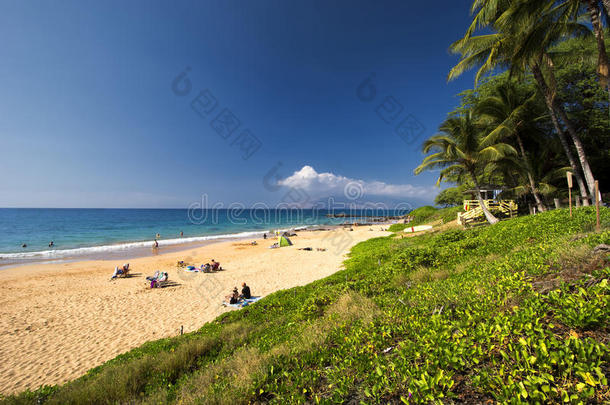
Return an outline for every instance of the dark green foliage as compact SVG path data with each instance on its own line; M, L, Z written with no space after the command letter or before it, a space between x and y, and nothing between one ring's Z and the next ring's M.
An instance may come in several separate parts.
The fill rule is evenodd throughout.
M461 190L457 187L451 187L441 191L435 198L434 202L438 205L445 207L455 206L462 205L464 199L464 195Z
M402 239L389 237L372 239L354 247L343 271L309 285L271 294L252 306L223 315L194 334L149 343L91 371L87 376L60 387L46 388L5 399L5 403L129 403L164 403L168 402L233 403L263 402L284 403L398 403L461 402L542 403L576 402L601 403L609 399L607 375L610 360L608 314L610 267L606 264L556 286L543 294L533 287L536 281L558 278L568 265L563 255L566 249L581 249L589 255L594 245L610 242L610 209L602 210L603 233L593 233L594 209L575 209L572 220L564 209L510 220L491 226L468 230L451 230Z

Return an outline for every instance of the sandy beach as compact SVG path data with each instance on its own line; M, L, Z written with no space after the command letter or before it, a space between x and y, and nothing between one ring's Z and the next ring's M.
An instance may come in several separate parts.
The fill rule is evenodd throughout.
M223 312L234 309L222 306L222 301L232 288L246 281L255 296L264 296L278 290L306 284L340 270L346 254L354 244L367 239L389 234L376 225L357 227L352 231L340 230L299 232L293 239L293 246L276 249L268 248L274 240L257 239L258 245L250 245L248 241L227 241L182 251L129 260L132 274L130 278L110 280L114 267L123 263L106 260L31 265L0 270L0 282L2 286L0 330L0 391L5 394L36 388L45 384L59 384L83 375L86 371L148 341L179 334L182 326L185 333L194 331ZM212 259L219 261L224 270L216 273L188 273L176 266L178 259L197 266ZM145 278L156 270L167 271L175 285L157 289L148 289ZM297 250L311 246L312 251ZM316 248L327 248L318 252Z

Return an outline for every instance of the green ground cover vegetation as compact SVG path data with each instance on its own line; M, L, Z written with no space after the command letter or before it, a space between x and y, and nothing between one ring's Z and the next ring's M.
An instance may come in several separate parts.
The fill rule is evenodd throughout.
M343 271L305 286L279 291L242 310L227 313L193 333L148 343L89 371L85 376L61 386L45 387L2 399L6 404L151 403L345 403L421 403L449 401L479 403L489 400L510 403L558 403L562 402L605 403L610 400L608 382L610 354L609 341L610 260L607 253L592 254L593 247L610 241L610 209L602 209L602 232L594 232L594 208L580 208L571 219L565 209L503 221L495 225L464 230L454 229L401 239L392 236L372 239L354 246Z

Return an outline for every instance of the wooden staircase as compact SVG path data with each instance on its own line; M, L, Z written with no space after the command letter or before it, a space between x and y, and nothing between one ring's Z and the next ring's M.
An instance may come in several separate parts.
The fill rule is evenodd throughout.
M458 224L466 226L472 224L486 221L482 207L480 205L478 200L464 200L463 208L465 212L457 214L457 220ZM496 216L501 217L511 217L517 212L518 206L513 200L483 200L484 205Z

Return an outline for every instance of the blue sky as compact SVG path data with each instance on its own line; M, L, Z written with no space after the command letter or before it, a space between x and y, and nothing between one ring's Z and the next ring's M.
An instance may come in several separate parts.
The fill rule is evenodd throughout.
M446 74L457 58L448 52L449 43L460 37L468 23L469 0L442 0L434 3L398 1L259 1L155 2L80 2L76 1L4 2L0 5L0 81L2 85L0 95L0 206L22 207L186 207L207 195L208 202L278 203L292 187L304 189L313 200L340 193L347 184L357 183L368 200L389 199L417 204L433 201L435 173L413 176L413 170L421 160L420 141L431 135L458 100L454 95L472 86L472 74L446 84ZM227 108L241 123L233 133L218 134L213 120ZM202 106L212 110L203 118L190 107L194 99L205 89L216 100ZM187 68L190 93L177 96L171 84ZM357 93L359 85L373 73L374 98ZM408 144L394 130L405 120L407 127ZM264 177L281 161L277 175ZM183 91L186 82L180 79L178 89Z

